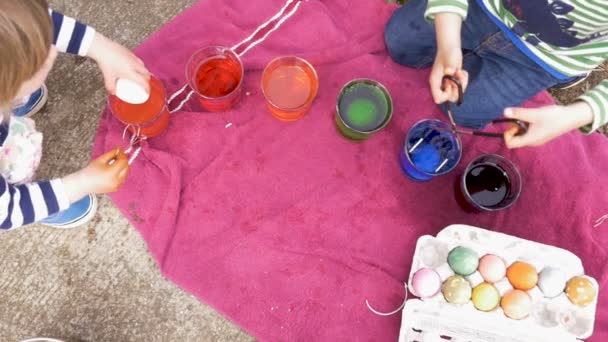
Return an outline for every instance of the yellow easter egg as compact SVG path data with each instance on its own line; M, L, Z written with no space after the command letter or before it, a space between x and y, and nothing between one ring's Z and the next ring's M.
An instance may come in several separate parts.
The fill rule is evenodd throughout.
M500 300L500 295L498 290L492 284L486 283L482 283L473 289L472 294L472 301L476 309L483 311L491 311L498 307Z

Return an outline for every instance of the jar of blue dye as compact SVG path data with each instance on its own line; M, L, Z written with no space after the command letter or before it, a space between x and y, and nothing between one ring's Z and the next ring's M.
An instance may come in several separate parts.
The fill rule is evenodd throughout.
M427 181L437 176L446 174L453 170L461 160L462 152L462 145L460 139L457 134L453 132L452 126L439 120L431 119L425 119L415 124L409 131L406 138L404 146L400 154L400 161L401 167L405 174L414 180L419 181Z

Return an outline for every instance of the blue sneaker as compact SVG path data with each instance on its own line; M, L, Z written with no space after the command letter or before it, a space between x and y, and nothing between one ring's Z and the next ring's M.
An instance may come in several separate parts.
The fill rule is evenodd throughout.
M66 229L78 227L88 223L95 215L97 208L97 198L93 195L87 195L86 197L74 203L67 209L43 220L39 223L52 227Z
M39 112L43 108L46 103L48 99L48 90L45 84L43 86L33 93L29 98L26 103L18 107L11 109L14 116L21 117L28 117Z

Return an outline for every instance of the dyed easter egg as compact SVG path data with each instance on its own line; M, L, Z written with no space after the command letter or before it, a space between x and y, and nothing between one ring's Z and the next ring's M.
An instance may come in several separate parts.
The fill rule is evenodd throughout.
M526 292L516 289L511 291L504 295L501 301L501 306L506 316L510 318L518 320L526 318L530 313L532 309L532 301L530 297Z
M472 300L475 308L481 311L491 311L498 307L500 300L500 295L498 291L492 284L486 283L482 283L473 289L472 294Z
M560 269L552 267L545 268L539 273L538 286L543 293L544 296L548 298L553 298L558 296L563 293L566 286L567 279L565 274Z
M481 275L485 281L491 283L495 283L503 279L506 275L506 267L505 263L503 259L495 255L487 254L480 259L478 269Z
M431 269L427 268L421 268L413 275L412 282L412 292L417 296L421 298L427 298L432 297L440 291L441 287L441 281L440 277L437 272Z
M469 248L460 246L451 250L448 256L448 263L454 272L459 275L467 276L473 273L477 270L479 263L479 258L477 253L473 250Z
M460 276L455 275L448 278L443 284L442 289L442 293L447 302L454 304L465 304L469 302L471 298L472 290L471 286L467 280Z
M512 286L516 289L525 291L529 290L533 288L537 285L538 279L538 274L534 266L530 264L523 262L515 262L507 268L507 277Z
M570 279L567 283L565 291L567 296L572 303L576 305L582 306L586 306L594 301L597 294L597 290L595 286L592 281L588 278L584 276L578 276Z
M127 79L121 79L123 78L117 80L116 85L116 96L123 101L132 104L142 104L148 101L150 94L144 90L144 89L134 82Z

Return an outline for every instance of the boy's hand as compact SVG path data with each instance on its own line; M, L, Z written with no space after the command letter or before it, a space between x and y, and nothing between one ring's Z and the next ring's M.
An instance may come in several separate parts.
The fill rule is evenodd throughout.
M461 48L461 33L462 19L459 15L452 13L440 13L435 16L435 20L437 43L437 53L429 80L431 91L434 101L438 104L448 101L456 102L458 99L458 89L453 82L447 82L442 84L443 77L446 75L454 76L460 80L464 91L468 84L468 73L462 69L463 60L463 56Z
M150 74L143 61L129 50L123 46L110 40L101 34L97 32L88 54L88 56L95 60L98 64L102 72L106 88L110 94L115 95L116 87L116 83L119 78L127 79L136 83L149 93L149 84Z
M452 82L449 81L443 82L443 76L448 75L455 76L462 84L463 92L465 90L468 84L468 74L465 70L461 69L462 65L462 52L459 48L451 51L438 51L431 73L429 81L432 95L435 103L440 104L446 102L446 101L457 102L459 94L457 86Z
M85 168L63 178L63 182L71 202L76 201L88 194L102 194L117 191L125 180L127 176L129 168L127 155L120 149L116 149L106 153L93 161Z
M518 148L526 146L540 146L557 137L570 131L589 124L593 121L593 113L591 108L586 102L578 102L568 106L560 106L556 105L537 108L507 108L504 113L505 117L521 120L530 124L527 133L521 136L515 136L518 131L518 127L514 126L505 132L504 137L507 147L512 148Z

